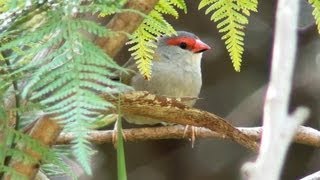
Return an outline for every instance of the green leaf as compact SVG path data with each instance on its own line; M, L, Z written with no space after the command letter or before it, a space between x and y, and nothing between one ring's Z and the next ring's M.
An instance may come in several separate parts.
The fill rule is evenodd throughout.
M177 9L181 9L187 12L186 4L184 0L160 0L156 6L144 20L137 30L133 33L132 37L128 43L129 44L135 44L128 51L133 51L132 56L136 61L137 66L141 74L147 79L151 79L152 69L152 62L154 51L156 47L154 43L158 36L165 34L169 35L176 34L176 32L172 26L164 19L163 14L167 14L172 16L178 19L178 13Z
M244 47L244 35L245 37L244 28L247 23L248 25L248 16L250 15L250 11L257 12L257 4L258 4L257 0L201 0L198 7L200 9L207 7L205 14L212 13L210 20L218 23L217 26L219 32L223 34L222 38L225 42L226 48L228 51L233 64L235 70L239 72L240 70L242 59L242 55L244 50L243 45Z
M121 118L118 118L117 123L117 143L117 165L118 179L121 180L126 180L127 178L126 168L125 157L124 149L123 136L122 126L122 122Z
M9 11L10 7L17 8L24 13L15 15L11 26L0 33L0 51L10 51L9 57L0 55L1 62L8 61L12 64L0 69L4 74L0 80L0 93L4 92L11 86L14 79L24 82L24 86L19 94L25 102L41 103L37 110L49 114L56 114L55 118L64 123L64 131L77 134L72 148L77 159L88 174L91 174L90 158L92 151L90 142L86 140L86 133L95 121L102 116L101 112L114 107L98 95L101 93L113 95L129 90L128 86L110 79L118 72L125 72L124 68L120 67L115 61L106 54L89 39L89 35L102 36L112 36L116 33L93 21L74 16L74 13L84 12L88 13L99 13L108 15L123 11L122 7L126 0L117 1L101 0L83 4L79 1L54 1L54 9L48 0L38 5L38 1L32 1L33 5L39 8L24 11L24 0L6 1L4 9ZM32 139L21 133L16 132L13 128L3 127L1 121L0 126L1 133L5 128L5 144L0 144L0 173L4 171L13 174L12 170L3 164L5 157L13 156L28 162L32 161L32 157L12 147L11 144L24 140L27 147L34 149L44 156L43 162L50 164L58 164L55 154L40 146ZM32 22L25 22L29 16L41 16L41 22L37 22L33 17ZM5 19L0 19L2 25ZM156 20L159 26L164 26ZM5 119L0 116L0 120ZM2 100L4 99L1 93Z
M320 34L320 1L318 0L309 0L308 2L311 4L314 9L313 10L312 15L314 16L317 26L319 34Z

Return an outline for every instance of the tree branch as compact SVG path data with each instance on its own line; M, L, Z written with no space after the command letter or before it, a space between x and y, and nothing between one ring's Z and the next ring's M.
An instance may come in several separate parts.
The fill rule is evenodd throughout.
M136 92L128 93L121 95L121 101L120 105L121 113L125 115L133 115L147 117L155 119L160 119L166 122L184 125L190 125L200 127L205 127L222 135L230 137L234 141L252 150L257 151L258 145L254 140L247 136L220 117L205 111L186 106L180 101L185 99L177 98L177 99L154 95L147 92ZM112 98L109 96L104 96L105 99L110 102L117 106L119 102L119 98Z
M126 141L134 141L132 142L141 141L153 140L168 139L187 139L191 136L191 132L190 128L185 135L185 126L179 125L170 126L152 127L141 128L123 129L123 132L126 138ZM294 142L298 143L312 146L316 147L320 147L320 131L313 129L313 128L301 126L298 130L294 138ZM95 144L112 143L113 130L95 130L88 132L88 140ZM230 137L218 133L204 128L198 128L196 136L198 138L211 138L230 139ZM253 127L247 128L239 127L238 130L255 140L260 140L262 132L262 127ZM72 133L61 133L56 142L56 144L70 144L75 137Z

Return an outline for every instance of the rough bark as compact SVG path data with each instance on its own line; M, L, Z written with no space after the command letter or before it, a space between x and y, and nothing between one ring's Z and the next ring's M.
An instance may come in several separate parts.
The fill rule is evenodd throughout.
M232 140L252 150L257 151L258 145L255 141L237 129L220 117L205 111L186 106L182 103L176 99L173 99L162 96L158 96L151 94L147 92L134 92L121 95L121 106L120 110L122 114L129 115L135 115L153 118L153 119L157 119L171 123L174 123L184 125L190 125L200 127L205 127L211 130L228 137ZM116 106L118 103L118 99L113 97L113 99L108 96L104 96L108 101L113 102Z

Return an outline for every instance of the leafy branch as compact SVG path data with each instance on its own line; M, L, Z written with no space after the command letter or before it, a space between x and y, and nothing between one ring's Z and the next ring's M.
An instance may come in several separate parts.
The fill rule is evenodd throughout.
M164 34L171 35L176 33L173 27L164 19L163 14L170 15L178 19L179 15L176 9L181 9L185 12L187 12L187 8L184 0L159 0L158 4L155 7L145 19L139 27L133 34L128 44L135 44L128 50L134 52L131 54L136 61L137 66L140 72L144 77L146 79L150 79L152 72L152 62L154 51L156 47L153 41L156 41L157 37Z
M48 8L44 14L36 14L41 17L42 21L36 21L32 19L28 21L21 21L26 17L22 16L17 16L14 20L13 24L3 33L0 36L7 41L1 41L0 51L8 52L4 58L11 63L7 69L12 69L12 72L4 69L6 73L4 77L10 80L20 73L25 76L20 76L19 83L23 85L19 93L27 102L40 102L41 108L37 111L43 111L56 121L64 124L64 131L77 133L79 138L75 139L73 145L74 153L88 174L90 174L91 170L89 162L90 152L90 143L86 140L84 132L89 131L89 124L94 121L100 116L99 110L107 108L112 105L99 97L96 93L105 93L109 94L120 93L129 87L117 82L112 81L107 77L114 76L113 71L125 71L119 66L105 53L88 39L83 30L97 36L105 36L113 34L107 29L94 22L77 18L77 13L82 12L100 12L105 13L108 9L110 14L116 13L116 9L121 9L124 3L120 1L114 2L98 2L93 5L92 4L82 5L81 1L67 2L59 2L54 3L55 8ZM11 163L15 170L29 177L34 177L34 164L37 164L39 160L51 152L47 152L40 156L36 155L35 161L25 164L24 160ZM40 122L45 122L51 126L40 130L31 131L31 133L51 129L53 133L47 133L41 134L41 138L48 138L53 141L55 136L57 136L61 130L60 126L47 119ZM16 153L10 153L17 147L13 147L4 153L4 157L12 157L19 155ZM19 150L24 151L32 158L35 153L29 151L28 142L27 149L23 148ZM27 15L38 12L36 7L29 10ZM103 7L114 4L113 9ZM24 27L24 31L17 31L13 26L19 29ZM13 49L19 49L19 52L15 51L10 52ZM50 136L47 137L43 136L46 134ZM36 6L40 5L35 2ZM26 137L24 140L29 141Z
M202 0L199 5L199 10L207 6L208 6L205 12L205 14L213 13L212 14L210 19L218 24L217 25L219 32L223 34L222 38L225 42L226 47L228 51L234 67L235 71L240 71L241 62L244 49L244 35L245 37L244 29L246 24L248 24L248 17L251 11L257 12L257 8L258 2L257 0Z
M113 76L114 71L124 70L119 66L106 54L92 43L82 31L85 31L97 36L101 36L112 35L112 39L118 40L112 31L93 22L77 18L77 14L81 12L100 12L109 15L121 11L123 1L112 2L108 1L101 1L91 4L83 5L78 2L64 2L56 3L54 8L48 10L42 17L44 21L40 24L35 23L32 29L17 32L10 29L5 33L1 34L1 37L11 37L6 41L2 41L0 51L8 51L16 48L22 50L19 52L13 51L3 57L10 60L12 64L10 68L14 69L14 72L4 76L13 79L12 74L23 74L22 78L18 81L23 82L22 96L28 101L40 102L42 105L39 109L52 116L45 118L39 120L31 131L31 136L37 139L46 145L50 146L60 132L62 123L63 123L65 132L73 132L79 135L74 141L73 148L78 160L89 174L91 170L89 165L90 148L89 143L85 137L91 123L99 117L103 115L98 112L112 106L97 95L104 92L109 95L121 92L129 87L111 80L107 77ZM4 169L10 168L15 172L20 172L29 178L33 178L38 168L36 166L43 157L38 155L25 149L21 149L31 156L36 155L36 159L32 163L24 164L24 161L17 161L10 166L3 166L1 172L10 173ZM4 153L2 157L14 156L15 154ZM112 22L116 25L119 19L117 15ZM118 43L116 49L120 49L124 44ZM130 1L128 7L133 4L137 2L140 6L140 2ZM127 15L126 19L135 18ZM153 6L148 4L149 8L151 10ZM145 7L139 7L143 12ZM137 24L133 24L134 31ZM116 26L110 25L110 29ZM4 93L7 89L1 89ZM16 22L20 22L18 17ZM110 50L109 54L114 53ZM107 6L112 8L103 8ZM114 6L110 6L113 2ZM7 152L14 151L12 149ZM1 129L6 128L1 126Z

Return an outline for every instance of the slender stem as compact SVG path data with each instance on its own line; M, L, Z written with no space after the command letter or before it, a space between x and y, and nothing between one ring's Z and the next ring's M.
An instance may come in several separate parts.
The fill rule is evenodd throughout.
M119 117L117 121L117 164L118 180L127 180L126 169L125 157L124 148L123 138L122 123L121 116L117 116Z
M13 80L12 83L14 91L15 97L15 108L18 110L20 107L20 97L18 93L19 92L18 85L17 81L15 80ZM16 111L15 126L15 130L18 130L20 121L19 122L20 118L18 111ZM5 62L8 67L9 73L11 73L12 72L11 65L10 61L7 59L5 59Z
M120 106L121 102L121 97L119 93L118 98L117 105L117 111L118 117L116 125L117 125L117 148L117 166L118 180L127 180L126 168L125 155L124 151L123 134L122 123L121 114L121 110ZM122 81L121 77L120 76L120 81Z
M16 80L12 80L13 90L14 88L15 104L15 110L16 108L15 115L15 124L14 129L17 130L19 129L20 116L18 110L20 107L20 98L18 94L18 84ZM10 149L14 149L16 146L15 140L16 138L13 134L13 137L8 141L10 141L9 143ZM4 161L5 166L9 166L9 164L12 158L12 156L7 156ZM5 59L5 62L8 67L9 74L10 73L12 72L11 65L10 61L7 59ZM2 178L3 174L1 174L0 179ZM9 121L11 121L10 118ZM9 126L8 128L10 128Z

